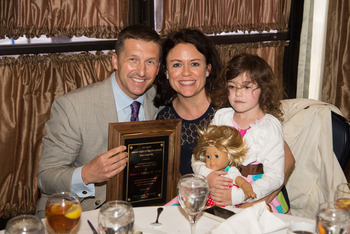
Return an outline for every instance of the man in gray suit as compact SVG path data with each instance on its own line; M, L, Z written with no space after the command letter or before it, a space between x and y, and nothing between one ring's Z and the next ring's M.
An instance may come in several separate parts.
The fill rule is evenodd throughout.
M154 107L152 102L155 94L155 90L152 84L159 70L159 64L161 53L160 36L152 29L143 25L133 25L121 30L116 45L116 52L111 59L115 72L108 78L103 81L84 87L68 93L55 100L51 108L50 120L46 124L46 135L43 139L43 146L37 175L39 188L43 191L37 207L37 215L42 218L45 216L45 205L49 195L60 191L73 191L80 197L83 211L99 208L106 200L106 181L124 170L128 159L125 146L120 146L108 151L108 124L112 122L123 122L130 121L131 113L130 105L136 100L141 104L136 120L152 120L159 109Z

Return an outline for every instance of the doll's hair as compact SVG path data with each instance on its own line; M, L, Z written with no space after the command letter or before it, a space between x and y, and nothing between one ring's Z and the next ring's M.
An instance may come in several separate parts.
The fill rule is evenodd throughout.
M223 126L210 125L207 129L203 131L198 128L199 137L197 145L194 149L193 153L197 161L201 161L205 162L205 152L208 147L215 147L219 150L223 152L227 153L229 160L229 166L234 166L236 167L241 165L245 157L248 150L246 144L238 130L233 127L222 125Z

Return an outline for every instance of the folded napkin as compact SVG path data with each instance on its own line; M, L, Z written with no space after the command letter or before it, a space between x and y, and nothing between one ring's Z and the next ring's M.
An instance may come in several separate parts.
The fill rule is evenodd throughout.
M261 202L250 207L245 209L239 213L234 215L221 223L211 231L212 234L221 233L238 233L251 234L268 233L280 230L281 229L286 228L287 224L267 210L266 204L265 202Z

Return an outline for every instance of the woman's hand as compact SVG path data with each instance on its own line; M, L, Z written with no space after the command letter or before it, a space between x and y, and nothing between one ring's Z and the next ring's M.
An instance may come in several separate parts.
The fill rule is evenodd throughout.
M215 179L215 175L211 175L218 172L211 172L207 177L208 182L209 184L210 190L209 190L212 198L217 205L223 206L232 205L231 194L231 187L228 191L225 186L221 186L217 185L214 179ZM287 143L285 141L285 182L287 181L292 172L294 168L295 160L291 151ZM268 204L272 201L274 197L276 197L279 192L283 186L283 184L280 188L273 192L269 195L257 201L240 204L240 208L246 208L251 206L259 202L264 201ZM208 177L213 177L213 185L210 184Z
M212 198L217 205L222 206L230 206L232 205L231 192L232 188L226 189L228 190L218 189L214 187L211 187L209 190L211 198Z
M231 194L231 190L230 186L234 185L233 184L233 180L229 178L223 176L221 175L225 175L228 173L225 171L213 171L206 177L209 185L209 190L211 198L214 200L217 205L223 206L232 205Z
M229 178L220 175L225 175L228 173L225 171L212 171L206 178L207 180L210 188L214 188L214 187L218 189L226 190L230 189L228 188L233 185L233 180Z

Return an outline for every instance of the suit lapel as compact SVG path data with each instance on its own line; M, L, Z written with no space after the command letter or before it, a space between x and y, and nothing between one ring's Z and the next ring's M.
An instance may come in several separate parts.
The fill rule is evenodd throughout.
M153 85L145 94L144 104L145 118L147 120L151 120L155 119L157 111L160 110L153 105L153 101L155 94L155 88Z
M96 101L94 104L95 113L97 117L100 128L102 132L103 136L108 136L108 123L118 122L116 106L112 88L112 79L115 79L115 72L111 76L103 81L96 95ZM150 120L154 119L158 109L154 107L153 103L153 99L155 95L155 88L153 87L147 91L145 95L144 106L145 104L145 116L146 120Z
M102 132L103 136L108 136L108 124L114 122L118 122L118 120L115 102L112 87L112 79L114 79L114 73L108 78L102 82L99 92L97 94L96 101L94 104L95 113Z

